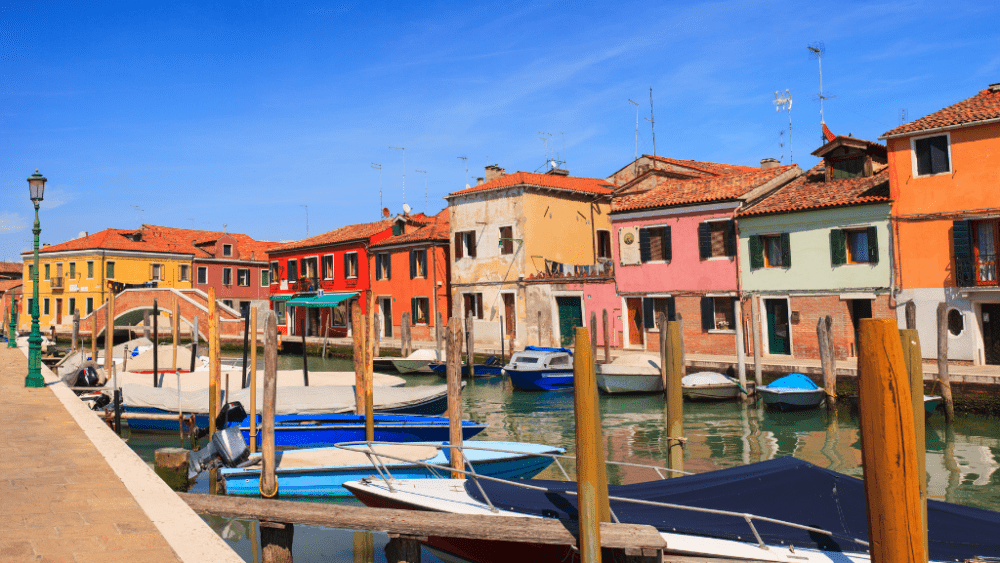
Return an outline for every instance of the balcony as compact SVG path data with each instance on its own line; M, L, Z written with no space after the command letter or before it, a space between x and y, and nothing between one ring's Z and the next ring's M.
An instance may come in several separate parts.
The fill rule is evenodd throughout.
M52 290L60 290L64 289L64 276L55 276L50 279L50 286Z
M997 266L997 262L996 255L980 253L975 263L976 281L976 285L998 285Z

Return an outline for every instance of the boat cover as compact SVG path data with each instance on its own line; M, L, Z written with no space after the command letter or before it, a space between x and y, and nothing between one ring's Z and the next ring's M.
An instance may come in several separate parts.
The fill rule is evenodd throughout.
M611 496L752 514L827 530L833 533L833 537L777 524L755 521L756 528L766 543L824 550L864 552L866 548L850 539L868 540L864 483L861 479L841 474L789 456L753 464L666 480L608 487ZM942 561L960 561L978 556L1000 558L1000 513L938 501L928 500L929 558ZM650 525L661 531L719 538L756 543L750 528L742 516L729 516L631 503L612 500L610 506L621 522ZM481 480L480 484L494 505L501 509L545 517L577 519L576 496L564 494L577 488L574 482L538 480L515 480L522 483L548 488L549 492L532 490L501 482ZM483 496L471 480L464 485L469 495L483 503Z
M793 389L812 390L819 389L819 386L808 377L800 373L791 373L793 374L776 379L764 387L772 390L777 389Z
M572 350L564 347L556 348L548 347L530 346L526 346L524 350L529 351L552 352L564 352L572 355L573 354Z

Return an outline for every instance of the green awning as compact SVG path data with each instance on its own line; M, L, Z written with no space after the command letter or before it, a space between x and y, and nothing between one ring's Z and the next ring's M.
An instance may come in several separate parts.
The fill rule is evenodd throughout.
M291 299L292 298L292 294L281 294L277 295L271 295L270 298L271 301L287 301Z
M296 298L288 301L288 306L299 307L317 308L330 307L336 307L342 302L357 296L357 293L338 293L334 294L327 294L320 296L313 296Z

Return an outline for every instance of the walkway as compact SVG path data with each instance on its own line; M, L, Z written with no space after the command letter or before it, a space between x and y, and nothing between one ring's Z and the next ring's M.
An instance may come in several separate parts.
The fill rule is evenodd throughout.
M0 419L5 434L0 449L0 563L30 561L63 562L90 562L125 561L129 563L194 561L241 562L241 558L174 494L137 455L59 382L44 388L24 388L27 365L25 352L4 346L0 350L0 396L3 402ZM42 368L48 383L58 381L48 369Z

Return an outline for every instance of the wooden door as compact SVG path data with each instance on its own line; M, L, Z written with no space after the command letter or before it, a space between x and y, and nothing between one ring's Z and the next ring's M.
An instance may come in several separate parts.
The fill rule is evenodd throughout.
M572 296L556 296L559 317L560 339L561 346L572 346L574 341L575 332L575 328L583 326L583 318L581 301L580 297Z
M629 344L632 346L644 346L644 329L642 313L642 298L626 298L627 314L627 320L629 335Z
M62 324L62 299L56 297L55 301L56 311L56 319L55 324ZM59 266L61 270L61 263Z
M988 365L1000 365L1000 304L982 304L982 318L983 336L985 351L985 363Z
M789 333L788 310L787 302L783 299L767 299L765 302L765 309L768 328L768 341L770 354L790 354L790 342Z
M514 294L508 293L503 294L505 325L505 334L508 338L515 335L516 318L515 299Z
M382 322L384 326L383 333L384 337L392 337L393 333L393 328L391 298L381 298L382 317Z

